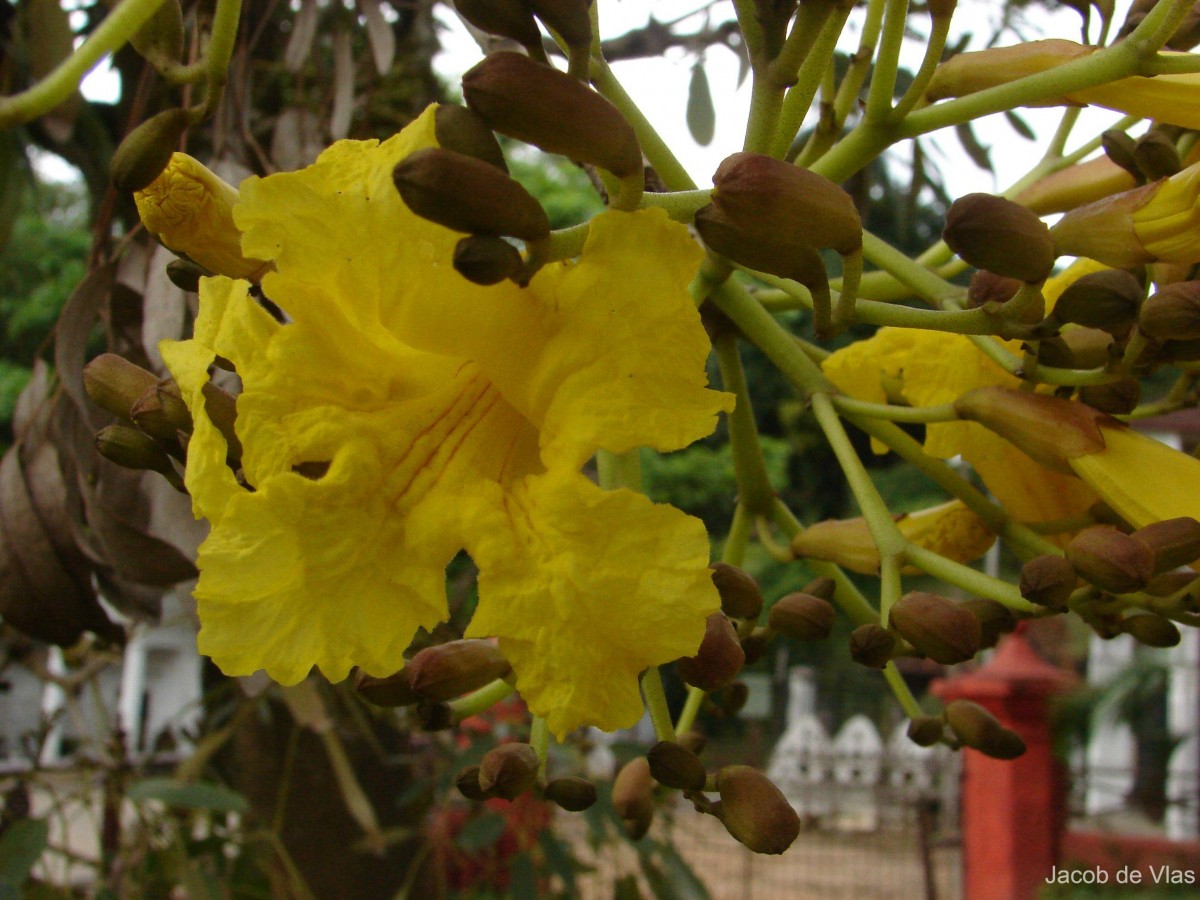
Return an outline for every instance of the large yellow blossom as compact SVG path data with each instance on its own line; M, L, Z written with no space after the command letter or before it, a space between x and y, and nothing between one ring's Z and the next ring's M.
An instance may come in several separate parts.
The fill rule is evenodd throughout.
M403 205L390 180L395 164L413 151L436 144L432 110L386 143L339 141L306 170L243 182L234 215L246 257L272 262L261 289L288 317L281 325L251 297L248 283L221 277L204 280L194 339L161 348L196 418L185 475L196 513L213 523L199 556L200 648L232 675L264 669L279 682L296 683L314 666L336 681L356 665L374 676L395 673L413 633L447 618L444 567L464 547L480 568L479 603L467 635L498 637L529 707L558 735L584 723L608 729L631 725L643 712L636 678L642 669L694 653L719 602L708 573L708 541L699 521L628 490L603 491L578 471L599 447L618 453L645 445L667 452L708 434L732 398L705 388L706 337L686 289L701 257L685 230L658 211L604 213L593 220L580 259L543 268L526 290L507 283L487 288L468 284L450 266L456 234L416 217ZM236 427L242 448L240 481L227 462L228 444L205 413L202 387L217 356L233 363L241 380Z

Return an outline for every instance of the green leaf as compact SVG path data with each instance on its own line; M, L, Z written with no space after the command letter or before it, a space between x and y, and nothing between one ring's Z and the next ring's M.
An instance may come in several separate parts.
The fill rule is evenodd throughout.
M158 801L174 808L244 813L250 808L247 800L239 793L221 785L208 782L182 783L171 778L152 778L133 783L126 795L133 801Z
M1030 141L1035 141L1037 138L1036 134L1030 126L1017 114L1011 110L1004 111L1004 116L1012 128L1023 138Z
M506 830L506 820L498 814L489 812L481 815L468 823L458 835L456 842L461 849L471 852L483 850L495 844Z
M955 132L964 150L975 164L980 168L990 173L994 172L993 166L990 159L990 148L986 147L980 143L972 128L970 123L963 123L955 127Z
M695 141L702 146L707 146L713 139L715 131L715 111L711 91L704 67L700 60L692 67L686 109L686 119L689 130Z
M509 867L510 875L509 896L521 898L534 898L538 896L537 879L531 856L528 852L522 852L511 859Z
M15 822L0 837L0 885L15 889L21 887L28 878L34 866L48 845L49 827L47 821L34 819L26 819Z
M711 896L706 886L693 869L669 841L658 844L659 855L666 868L668 877L675 890L675 896L681 900L711 900Z

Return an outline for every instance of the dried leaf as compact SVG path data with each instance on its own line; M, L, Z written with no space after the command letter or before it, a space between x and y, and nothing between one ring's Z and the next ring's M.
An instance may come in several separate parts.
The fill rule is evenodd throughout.
M69 23L69 14L58 0L28 0L24 7L26 41L32 79L39 82L74 51L74 34ZM71 137L75 121L83 107L83 98L76 90L63 102L40 118L41 123L52 139L59 143L66 143Z
M82 371L86 354L88 336L100 310L106 302L115 282L115 266L110 263L97 267L88 273L68 298L59 317L55 333L55 365L60 382L73 403L81 410L89 425L93 410L84 388Z
M340 29L334 34L333 42L334 77L333 90L333 102L329 128L331 137L335 140L340 140L348 136L352 117L354 102L355 73L350 34L344 29Z
M380 0L357 0L357 4L365 19L368 40L377 71L381 75L385 75L391 70L395 57L396 45L395 36L391 26L383 16Z
M145 353L155 370L161 372L165 371L158 349L159 342L164 339L178 340L184 337L187 309L187 302L184 291L171 282L166 273L166 265L177 257L166 248L158 247L148 261L143 297L142 328L142 342Z
M288 107L281 112L276 122L271 145L271 158L280 171L293 171L304 167L314 162L324 146L319 117L306 107Z
M292 21L292 31L284 55L284 66L287 71L295 73L301 70L310 57L317 29L319 11L316 0L301 0L300 8Z

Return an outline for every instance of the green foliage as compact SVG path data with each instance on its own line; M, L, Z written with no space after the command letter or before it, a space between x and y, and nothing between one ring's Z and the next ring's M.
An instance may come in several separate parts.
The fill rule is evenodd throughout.
M563 158L544 154L524 145L514 144L506 141L505 149L512 177L519 181L541 204L547 213L552 229L559 229L582 223L604 209L584 170Z

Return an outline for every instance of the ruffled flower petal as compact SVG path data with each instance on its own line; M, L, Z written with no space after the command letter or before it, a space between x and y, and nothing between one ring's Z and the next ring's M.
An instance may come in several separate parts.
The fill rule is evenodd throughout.
M497 490L479 504L469 523L468 550L480 566L479 605L468 631L468 636L499 636L500 646L516 672L518 689L534 714L545 716L551 731L560 737L581 724L594 724L606 730L632 726L643 713L636 677L643 669L695 653L703 636L706 618L720 607L707 567L710 548L701 522L628 490L603 491L576 472L558 469L520 481L507 495Z

